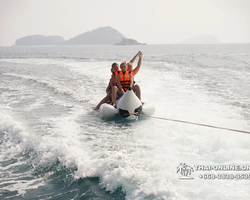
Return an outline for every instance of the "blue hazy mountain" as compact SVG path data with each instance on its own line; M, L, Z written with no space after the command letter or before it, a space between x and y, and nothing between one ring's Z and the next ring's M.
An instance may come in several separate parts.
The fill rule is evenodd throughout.
M189 39L185 40L181 42L178 43L181 44L217 44L221 43L214 35L206 34L208 35L203 35L199 36Z
M121 41L121 40L126 37L123 35L115 29L114 29L110 27L102 27L86 32L66 41L64 44L69 45L106 45L111 44L109 45L115 44Z
M59 45L64 43L65 41L62 37L58 36L50 36L36 35L32 35L30 36L23 37L21 38L16 40L15 45L16 46L22 46L39 45Z

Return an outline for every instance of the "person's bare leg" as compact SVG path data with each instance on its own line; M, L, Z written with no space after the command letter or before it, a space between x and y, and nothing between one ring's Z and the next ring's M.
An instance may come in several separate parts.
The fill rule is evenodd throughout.
M141 93L140 86L138 85L134 85L133 88L133 90L137 97L141 100Z
M112 103L114 107L115 107L117 96L118 88L115 86L113 86L112 89Z
M106 103L111 99L111 94L107 94L100 102L94 109L94 110L98 110L100 108L101 104Z

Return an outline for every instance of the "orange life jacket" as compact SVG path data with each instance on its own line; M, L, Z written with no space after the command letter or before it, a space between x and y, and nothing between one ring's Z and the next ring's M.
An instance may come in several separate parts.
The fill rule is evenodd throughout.
M127 71L124 73L121 71L119 71L120 83L124 91L128 90L127 89L130 85L130 77L131 73L132 75L134 74L130 72L132 71Z

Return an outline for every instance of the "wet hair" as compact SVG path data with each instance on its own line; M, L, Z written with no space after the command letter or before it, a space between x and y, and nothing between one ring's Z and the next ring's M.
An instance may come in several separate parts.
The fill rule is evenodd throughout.
M115 67L115 65L119 65L118 66L120 65L117 63L113 63L111 66L111 68Z
M124 65L122 64L127 65L126 61L125 61L121 63L120 66L121 68L121 65Z

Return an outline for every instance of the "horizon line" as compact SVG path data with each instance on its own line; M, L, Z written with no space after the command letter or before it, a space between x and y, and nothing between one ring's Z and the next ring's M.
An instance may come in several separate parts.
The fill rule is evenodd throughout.
M214 45L231 44L250 44L250 42L221 42L219 43L149 43L134 45L124 45L106 44L85 44L65 45L61 44L63 45L58 44L60 45L12 45L4 46L0 45L0 47L26 47L43 46L137 46L154 45Z

